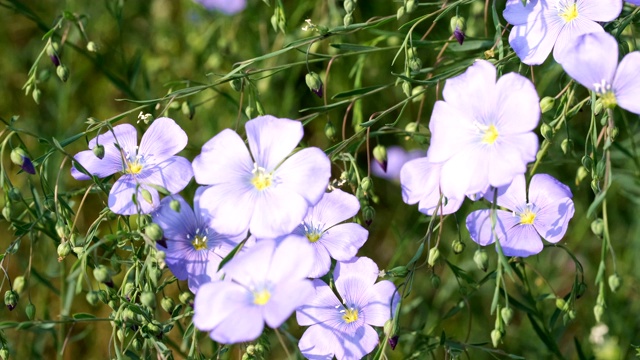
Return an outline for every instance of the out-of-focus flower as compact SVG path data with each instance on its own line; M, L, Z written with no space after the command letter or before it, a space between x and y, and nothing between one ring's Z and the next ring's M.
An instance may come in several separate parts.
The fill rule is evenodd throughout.
M323 151L315 147L303 149L291 154L303 136L303 128L301 123L293 120L276 118L268 115L247 121L246 128L250 152L238 134L229 129L224 130L210 140L203 146L202 153L194 159L193 165L196 181L201 184L210 185L201 195L201 208L209 213L212 227L222 234L239 234L248 230L258 238L274 238L291 233L301 222L310 207L315 205L323 196L330 177L330 161Z
M158 249L166 253L165 262L174 275L180 280L188 280L190 290L195 293L201 285L217 279L218 270L221 260L231 252L235 246L243 240L244 236L222 236L209 227L210 222L206 213L202 212L200 208L200 195L205 188L199 187L194 198L194 206L193 210L181 196L177 195L170 197L166 197L162 200L158 209L152 213L153 221L161 227L164 233L164 240L157 243ZM171 201L178 201L180 205L177 213L171 206Z
M325 194L321 200L314 207L310 208L302 223L292 233L305 238L310 242L315 252L315 257L307 260L313 263L312 271L307 276L313 278L318 278L324 275L329 271L331 264L331 258L341 261L351 260L366 241L369 232L357 223L340 223L358 214L360 204L356 197L336 188L334 191Z
M602 27L598 22L607 22L616 19L622 10L622 0L529 0L524 7L521 0L508 0L503 15L508 22L514 25L509 36L509 43L523 63L530 65L537 65L543 63L553 48L553 56L559 63L562 59L562 52L575 38L583 34L604 31Z
M443 92L444 101L437 101L431 117L430 128L432 136L428 154L429 162L441 165L440 189L448 199L462 199L466 196L486 192L490 186L497 187L508 185L515 176L525 173L527 163L534 160L538 149L538 137L532 130L537 126L540 116L539 98L533 84L527 79L516 73L506 74L496 81L496 68L489 62L482 60L476 62L464 73L446 81Z
M509 210L496 210L496 217L495 232L505 255L524 257L537 254L543 250L543 244L540 237L552 243L556 243L561 240L567 229L568 223L574 213L574 205L572 199L572 194L568 187L549 175L545 174L535 174L531 180L527 198L526 184L524 175L516 177L510 185L498 189L497 205ZM491 209L473 211L467 218L466 223L472 240L483 246L493 243L496 239L492 231ZM493 192L488 192L486 197L493 199Z
M313 293L312 282L305 278L312 264L307 260L314 255L309 244L286 238L277 243L275 240L260 240L247 251L237 255L222 267L226 279L203 284L197 292L194 305L194 324L198 329L209 332L211 338L219 343L230 344L255 340L263 331L265 322L270 328L277 328L292 314L294 310L306 302Z
M195 0L206 8L210 10L216 10L224 13L228 15L232 15L241 11L245 9L246 5L247 5L246 0Z
M413 150L407 151L403 148L399 146L392 146L386 149L387 159L387 167L385 171L379 162L374 159L371 163L371 171L375 176L389 180L396 181L400 181L400 171L404 164L411 160L426 156L426 152L422 150Z
M338 262L334 271L335 287L342 301L338 298L327 284L318 279L312 281L316 292L307 302L296 311L297 322L302 326L310 326L302 336L299 342L299 349L307 359L330 359L334 356L338 359L360 359L372 351L379 342L378 334L372 326L384 326L385 322L390 319L399 298L394 284L386 279L377 283L378 267L370 258L360 257L347 262Z
M635 51L628 54L618 63L618 44L615 38L607 33L593 33L584 35L576 39L566 51L571 54L563 57L561 64L566 72L579 83L598 94L604 107L612 108L618 105L622 108L640 115L640 71L640 51Z
M98 136L89 142L89 150L82 151L74 156L74 160L92 175L103 178L119 172L124 173L112 186L108 201L109 207L115 214L128 215L152 212L160 203L158 191L152 185L163 187L172 195L184 189L194 175L190 163L186 158L174 155L186 147L187 135L172 119L164 117L155 120L144 134L139 147L137 145L137 131L132 125L126 124L115 126L113 130ZM91 177L77 170L74 164L70 174L77 180L90 180ZM100 158L92 151L98 144L104 146L104 156Z

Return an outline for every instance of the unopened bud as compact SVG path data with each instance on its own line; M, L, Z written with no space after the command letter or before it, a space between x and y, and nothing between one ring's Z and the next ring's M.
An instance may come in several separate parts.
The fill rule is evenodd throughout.
M317 73L313 72L310 72L305 76L305 80L307 85L311 91L319 97L323 97L323 85L322 81L320 77Z
M242 78L234 78L230 83L230 87L231 85L232 89L238 92L241 92L243 88L243 83L244 79Z
M26 307L25 308L25 313L27 317L29 320L33 320L35 316L36 310L35 305L32 303L28 303Z
M369 191L373 188L373 183L371 178L367 176L367 177L362 178L360 185L360 186L365 193Z
M170 204L170 208L177 213L179 213L181 210L181 203L177 200L171 200Z
M59 44L57 42L53 41L52 41L48 43L46 47L46 54L51 57L52 56L57 56L59 48Z
M62 64L56 67L56 73L58 77L59 77L61 81L66 82L68 79L69 75L69 71L67 67L63 64Z
M406 11L408 13L410 13L414 11L418 8L418 0L408 0L405 5Z
M581 182L587 177L588 173L587 169L583 166L580 166L577 171L576 174L575 182L576 186L580 185Z
M431 283L434 289L438 289L440 287L441 281L440 277L438 275L434 274L432 274L431 279Z
M457 239L452 243L452 249L455 254L459 254L463 252L466 246L467 245L463 242Z
M483 249L478 249L474 254L473 259L475 263L479 269L486 272L488 268L488 256L485 250Z
M37 88L35 88L32 93L33 100L34 100L36 104L39 104L39 102L41 95L41 90Z
M347 13L352 13L355 9L355 4L353 0L345 0L344 3L344 8Z
M509 307L505 307L501 309L501 317L505 325L509 325L513 317L513 310Z
M24 276L19 276L15 277L13 282L12 287L15 292L19 294L23 292L25 285L25 280Z
M191 292L182 292L179 296L179 300L182 304L187 305L191 305L193 302L193 294L189 293Z
M463 31L466 29L466 21L463 17L457 16L453 16L450 21L450 31L453 32L457 29Z
M615 273L611 275L610 275L608 279L608 284L612 292L616 292L620 287L621 285L621 281L620 277L616 274Z
M491 337L492 343L494 347L497 347L502 337L502 332L497 329L493 329L495 330L492 330L490 335Z
M190 102L186 101L183 101L181 105L181 109L182 113L190 119L190 120L193 119L193 118L195 114L195 108Z
M566 311L568 309L566 301L562 298L556 298L555 304L558 309L562 311Z
M99 300L99 296L97 292L95 291L88 291L86 295L86 300L91 306L95 306L98 302Z
M408 63L409 67L412 71L417 72L421 70L422 68L422 63L419 57L414 57L410 59L409 59Z
M429 249L428 260L428 262L429 266L433 267L440 255L439 249L436 247Z
M348 13L344 16L343 21L344 27L347 27L353 23L353 17L351 13Z
M65 241L65 242L60 243L57 248L58 260L59 262L63 260L71 251L71 247L69 243L70 242Z
M170 314L172 313L174 308L175 308L175 303L173 299L169 297L164 297L161 301L161 306L163 310Z
M543 122L540 128L541 133L544 138L544 139L549 140L552 138L554 133L552 128L548 124L544 123Z
M9 204L7 204L2 210L2 214L6 221L11 221L11 208Z
M581 162L587 171L591 171L593 166L593 159L589 156L586 155L582 157Z
M156 297L154 293L153 292L145 291L140 294L140 302L144 305L152 309L156 307Z
M543 97L540 102L540 108L542 113L545 113L552 110L554 107L555 103L555 99L552 97L546 96L548 97Z
M604 231L604 223L603 219L598 218L593 221L592 222L590 226L591 230L596 236L601 237Z
M105 155L105 149L103 145L101 144L97 144L92 150L94 155L99 159L103 159Z
M336 128L335 127L331 121L327 121L325 125L324 131L325 135L329 140L334 141L335 141L336 132Z
M93 273L94 277L98 282L107 284L111 282L111 275L107 267L103 265L99 265L93 269Z
M397 18L398 20L404 16L405 14L405 9L403 5L402 7L400 7L397 11Z
M561 144L561 148L563 152L563 154L567 155L568 154L572 151L573 147L573 141L570 139L564 139Z
M603 104L600 98L599 97L596 101L594 109L594 115L598 115L602 112L603 106Z
M10 354L9 350L5 347L2 347L0 350L0 358L3 360L8 360L10 355Z
M96 53L98 50L98 46L93 41L89 41L86 47L89 52L91 52Z
M163 229L156 223L149 223L145 228L145 234L152 240L157 242L158 241L162 240L164 235Z
M454 29L453 35L457 41L460 45L463 45L465 38L465 34L462 30L456 29L455 31Z
M19 296L15 291L11 290L7 290L4 295L4 302L8 309L11 311L16 307L19 299Z
M140 193L141 193L143 200L150 204L153 204L153 199L151 193L146 189L141 189Z
M28 158L28 155L25 150L19 147L17 147L12 150L10 154L10 158L11 160L15 165L22 166L25 158Z
M604 314L604 306L599 304L598 304L594 306L594 310L593 308L595 318L597 323L601 322L602 315Z
M385 146L381 145L377 145L373 150L373 156L375 160L383 170L385 172L387 171L388 159L387 150Z

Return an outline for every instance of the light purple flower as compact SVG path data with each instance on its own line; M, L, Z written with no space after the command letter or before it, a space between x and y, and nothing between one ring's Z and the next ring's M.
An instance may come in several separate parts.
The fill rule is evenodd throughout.
M627 2L634 5L640 5L640 0L626 0L626 2Z
M297 322L302 326L310 326L302 336L299 342L299 350L307 359L332 359L334 355L338 360L347 359L360 359L372 351L379 342L378 334L372 326L384 326L385 322L391 318L399 298L394 284L386 279L377 283L378 267L370 258L360 257L347 262L338 262L334 271L335 288L343 302L334 293L329 286L319 279L314 280L315 296L310 297L308 302L296 311Z
M210 10L217 10L222 12L228 15L232 15L241 11L245 9L246 5L246 0L195 0L202 4L206 8Z
M426 152L422 150L415 150L407 151L400 146L392 146L387 149L387 168L386 172L376 160L371 160L371 170L372 174L378 177L394 181L398 181L400 178L400 171L403 165L407 162L414 159L425 156Z
M360 207L359 202L356 197L341 190L337 189L329 193L326 193L320 201L314 207L310 208L302 223L292 233L307 240L313 247L315 254L312 259L307 260L314 265L307 277L318 278L328 273L331 265L331 258L341 261L351 260L366 241L369 232L357 223L340 223L356 215Z
M599 95L604 107L612 108L618 105L622 108L634 113L640 114L640 67L640 51L635 51L628 54L618 63L618 44L615 38L607 33L594 33L581 36L567 50L568 54L561 63L565 71L578 82Z
M449 199L464 199L464 196L483 193L491 186L497 187L509 184L515 176L525 173L527 163L534 160L538 147L538 138L532 130L537 126L540 115L539 98L533 84L527 79L517 73L510 73L503 76L496 82L496 69L491 63L482 60L477 61L462 74L447 80L443 90L444 101L437 101L430 120L431 144L428 150L428 158L431 163L442 165L440 183L442 193Z
M496 210L496 219L495 232L505 255L524 257L537 254L543 250L543 244L540 237L552 243L556 243L561 240L567 229L568 223L574 213L574 205L572 199L572 194L568 187L549 175L545 174L535 174L531 180L527 198L526 184L524 175L516 177L509 186L498 189L497 205L510 211ZM467 217L466 224L472 240L483 246L489 245L495 241L495 237L492 233L491 209L474 211ZM486 196L493 202L493 194L490 190Z
M530 65L537 65L543 63L553 48L555 61L561 61L562 52L575 38L583 34L604 31L602 27L598 22L607 22L616 19L622 10L622 0L530 0L524 7L521 0L507 0L506 8L503 14L506 20L513 25L509 38L509 43L523 63Z
M224 130L210 140L203 146L202 153L195 158L193 165L196 181L201 184L212 185L202 193L201 207L208 212L212 222L211 226L219 232L225 234L238 234L250 230L252 234L259 238L274 238L291 233L301 222L310 207L316 204L323 196L330 177L330 161L323 151L314 147L302 149L290 155L303 136L303 127L299 121L277 118L267 115L248 121L246 127L250 154L244 142L237 133L229 129Z
M301 305L313 294L313 286L306 276L310 269L309 259L312 255L311 247L304 243L286 238L278 243L274 240L260 240L247 251L237 255L224 266L225 279L203 284L199 289L195 297L193 322L198 329L208 331L212 340L225 344L230 344L255 340L263 331L265 322L270 328L277 328Z
M113 185L110 192L108 202L109 207L114 213L124 215L132 215L139 212L144 214L150 212L159 205L159 193L151 185L163 187L173 194L177 193L184 189L194 175L190 163L186 158L175 155L187 145L187 135L172 119L164 117L155 120L149 127L143 136L139 148L137 144L137 131L131 124L123 124L113 127L113 130L100 135L89 142L89 148L93 149L98 145L104 146L104 156L101 160L90 150L82 151L74 156L74 160L80 164L90 173L100 179L120 172L124 173ZM74 166L71 170L71 175L78 180L90 180L90 177L78 171ZM143 197L142 192L143 188L151 194L151 203ZM136 202L132 201L135 195Z
M158 244L158 249L166 252L166 264L178 280L188 280L190 290L195 293L201 285L219 278L218 270L221 260L231 252L244 238L243 236L225 236L218 234L208 226L209 220L206 214L202 213L200 209L200 195L205 188L199 187L196 192L194 199L194 211L182 197L178 195L166 197L162 200L158 209L152 213L153 221L159 225L164 232L164 244ZM170 205L173 200L177 200L181 207L179 212L174 211Z
M435 213L444 215L453 213L457 211L464 201L464 197L460 200L445 197L440 203L441 192L440 189L441 170L442 164L435 164L429 161L428 157L422 157L408 162L403 166L400 174L403 202L412 205L419 202L419 211L427 215L431 216Z

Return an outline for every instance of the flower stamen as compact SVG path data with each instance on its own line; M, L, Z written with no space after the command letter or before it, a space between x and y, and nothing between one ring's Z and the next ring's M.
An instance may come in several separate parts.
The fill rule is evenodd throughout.
M354 308L349 308L344 311L344 316L343 314L342 318L346 323L351 323L358 320L358 310Z
M254 298L253 302L257 305L265 305L269 301L271 296L270 292L266 289L262 289L262 290L253 292Z
M271 186L272 182L272 174L267 172L265 168L259 167L255 162L253 171L252 169L253 176L251 180L251 184L257 189L261 191Z
M567 23L571 22L572 21L578 17L579 13L578 12L577 5L574 1L573 3L563 8L560 13L560 17Z

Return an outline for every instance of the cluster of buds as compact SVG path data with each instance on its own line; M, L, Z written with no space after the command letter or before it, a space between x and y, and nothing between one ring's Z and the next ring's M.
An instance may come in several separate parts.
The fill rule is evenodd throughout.
M286 25L286 19L283 7L279 5L275 7L274 12L270 20L273 28L276 31L280 30L283 33L285 33Z
M405 15L406 14L411 13L417 9L419 5L419 1L417 0L404 0L403 6L398 9L397 14L397 19L399 19Z
M346 12L346 14L344 17L343 22L345 27L347 27L352 24L353 20L353 12L354 12L357 1L358 0L345 0L344 3L344 8Z

